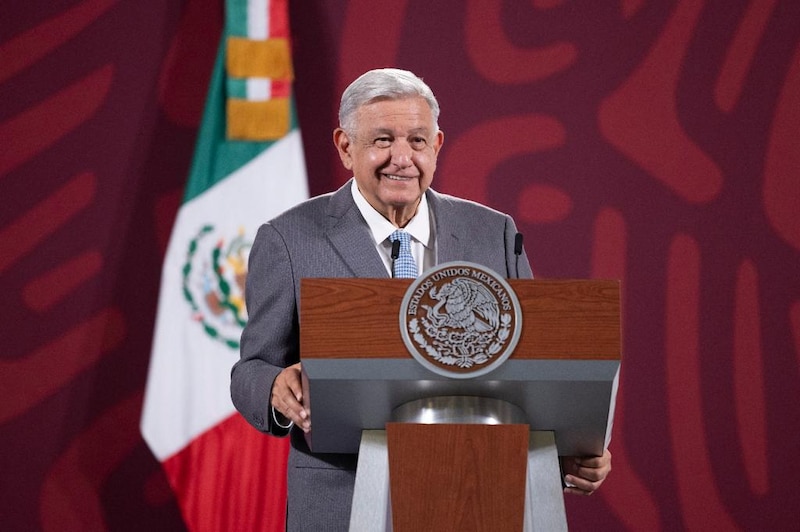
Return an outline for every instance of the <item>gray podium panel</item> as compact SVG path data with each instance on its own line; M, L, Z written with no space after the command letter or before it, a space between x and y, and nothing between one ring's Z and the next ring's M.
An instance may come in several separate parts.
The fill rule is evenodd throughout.
M306 437L313 452L358 453L362 430L383 430L394 409L410 401L439 396L469 396L499 399L517 406L526 413L531 431L554 431L558 454L565 456L601 455L610 438L620 362L616 360L550 360L510 359L495 371L473 379L452 379L434 374L409 357L404 359L308 359L302 362L308 405L312 414L312 430Z

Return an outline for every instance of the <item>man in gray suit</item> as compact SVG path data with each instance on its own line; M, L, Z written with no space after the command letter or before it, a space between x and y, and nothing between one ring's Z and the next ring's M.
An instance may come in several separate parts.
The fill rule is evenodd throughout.
M250 254L246 296L249 320L241 338L241 357L232 370L231 392L235 407L255 428L276 436L291 435L288 471L287 530L295 531L347 530L355 478L356 455L310 453L303 434L311 429L311 419L303 403L298 323L299 280L306 277L390 277L394 263L391 239L399 229L409 237L414 270L422 271L440 263L457 260L478 263L508 277L533 277L527 256L515 254L516 227L511 217L479 204L435 192L430 188L444 136L438 126L439 106L430 88L412 72L382 68L362 75L343 92L339 114L340 127L332 135L343 165L354 175L339 191L312 198L260 227ZM597 489L611 469L609 451L602 457L564 459L567 492L588 494Z

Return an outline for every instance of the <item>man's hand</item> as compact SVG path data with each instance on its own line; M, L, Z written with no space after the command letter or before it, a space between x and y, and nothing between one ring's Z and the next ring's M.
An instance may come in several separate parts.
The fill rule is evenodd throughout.
M565 489L565 493L581 495L590 495L599 488L611 470L611 453L606 449L601 457L563 457L563 468L565 476L564 480L567 485Z
M301 376L301 363L297 363L286 368L278 375L273 384L271 399L271 406L305 432L310 431L310 415L303 405L302 385Z

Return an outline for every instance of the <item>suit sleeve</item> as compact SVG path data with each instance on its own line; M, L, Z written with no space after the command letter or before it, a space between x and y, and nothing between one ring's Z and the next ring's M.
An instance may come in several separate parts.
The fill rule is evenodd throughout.
M247 421L257 429L278 436L284 436L289 432L274 423L271 413L270 402L272 384L279 373L286 367L299 361L298 315L295 286L288 249L282 236L272 225L266 224L260 227L250 252L245 293L248 317L240 342L240 360L233 366L231 374L231 396L234 405Z

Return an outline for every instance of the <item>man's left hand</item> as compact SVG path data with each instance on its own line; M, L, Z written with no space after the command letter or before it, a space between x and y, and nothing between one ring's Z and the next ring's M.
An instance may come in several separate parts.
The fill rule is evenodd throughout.
M563 471L565 475L564 481L567 486L564 491L567 493L579 495L590 495L599 488L611 470L611 453L606 449L601 457L563 457Z

